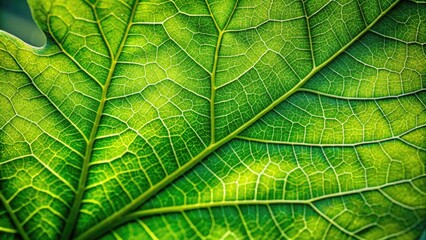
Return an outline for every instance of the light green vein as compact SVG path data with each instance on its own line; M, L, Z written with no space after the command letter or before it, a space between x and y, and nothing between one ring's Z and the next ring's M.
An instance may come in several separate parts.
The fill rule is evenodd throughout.
M110 70L107 77L106 81L105 86L102 86L102 94L100 104L97 111L96 117L94 123L87 146L79 185L78 190L71 209L70 214L66 223L63 234L62 239L71 239L76 223L83 197L86 186L88 176L90 160L92 156L94 144L105 105L107 97L108 90L120 55L123 49L128 35L131 27L131 22L133 21L136 10L139 1L135 1L126 29L125 33L121 41L118 51L115 56L110 46L109 46L104 33L100 24L97 20L99 29L104 40L108 47L109 52L112 59L111 64ZM97 10L92 6L93 11Z
M12 208L10 206L8 202L1 192L0 193L0 199L7 211L17 231L24 240L28 240L30 239L27 234L14 212Z
M0 232L12 233L13 234L17 233L17 230L8 228L5 228L0 226Z
M330 223L335 227L341 231L342 232L351 237L358 239L362 239L362 238L347 230L346 229L335 222L334 219L329 218L328 216L321 211L313 204L309 204L310 207L316 212L324 219Z
M360 101L371 101L380 100L393 99L405 97L418 94L421 93L426 92L426 90L425 89L421 89L396 95L388 96L368 97L361 97L353 96L355 97L345 96L341 96L333 94L326 93L316 90L314 90L306 88L299 88L298 90L299 92L303 92L310 93L331 98L339 99L343 100Z
M71 125L75 128L83 138L84 140L88 140L86 136L77 125L72 122L65 114L65 113L61 111L60 107L55 104L49 97L47 94L46 94L38 87L33 78L25 69L21 64L16 58L16 57L11 54L9 54L13 59L15 63L16 63L32 84L32 85L40 94L42 96L47 100L62 117ZM60 142L64 145L68 147L70 150L74 152L80 156L82 156L81 153L74 149L72 147L65 143L51 136L53 138Z
M215 18L213 13L207 0L205 1L212 19L218 32L218 39L216 45L214 56L213 68L211 74L211 88L210 111L211 134L211 144L214 144L216 142L215 131L215 102L216 90L218 89L216 85L216 75L219 58L220 49L222 44L222 40L228 26L235 12L236 8L238 4L238 0L236 0L234 6L230 15L228 18L226 23L223 29L220 29L220 28Z
M247 222L239 206L235 206L235 208L238 212L239 217L243 226L248 237L248 239L254 239L254 238L251 234L251 232L248 226L247 227Z
M325 195L304 200L287 200L283 199L273 200L241 200L229 201L211 202L192 204L177 206L163 207L137 211L127 215L128 221L133 220L140 218L159 215L164 214L181 212L200 209L223 207L235 207L247 205L269 205L292 204L300 204L309 205L319 201L328 199L333 198L375 191L383 192L383 189L394 186L397 186L401 184L411 184L414 180L426 177L426 175L416 176L414 179L401 180L392 182L382 185L371 187L367 187L359 189L352 190L344 192L338 192ZM414 208L407 206L407 209L414 209Z
M284 145L295 146L318 147L353 147L360 146L364 145L377 144L389 141L396 140L403 141L403 142L420 150L426 151L426 149L422 148L418 146L414 146L411 144L406 142L402 137L416 130L421 128L426 127L426 125L420 125L413 129L410 129L395 136L391 137L374 140L360 142L346 143L315 143L295 142L291 142L275 140L268 140L250 137L242 136L237 136L234 138L246 141L253 142L268 144Z
M306 8L305 4L305 0L302 0L302 6L304 11L306 23L308 36L310 48L310 50L312 61L313 66L317 65L316 64L315 60L315 56L313 46L311 32L310 26L309 19Z
M55 38L52 30L50 27L50 18L47 18L48 24L47 22L48 30L51 34L50 34L58 47L59 47L62 53L66 56L75 64L88 76L93 80L101 87L103 87L102 86L101 82L98 81L96 77L93 76L93 75L80 65L80 63L73 58L63 47L61 43Z

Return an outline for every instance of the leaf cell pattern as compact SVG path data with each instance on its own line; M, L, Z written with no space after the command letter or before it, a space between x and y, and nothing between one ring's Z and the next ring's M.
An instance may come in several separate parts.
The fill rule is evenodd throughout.
M426 50L426 8L421 2L348 0L331 1L281 0L256 1L246 0L207 0L203 1L135 0L29 0L34 19L47 36L47 44L41 48L35 48L4 32L0 32L0 239L7 239L201 239L388 239L416 239L425 230L426 218Z

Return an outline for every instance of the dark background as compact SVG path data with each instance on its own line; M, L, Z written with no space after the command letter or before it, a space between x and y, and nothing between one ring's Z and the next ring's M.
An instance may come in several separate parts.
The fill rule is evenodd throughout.
M45 40L44 34L38 28L33 20L26 0L0 0L0 30L8 32L16 36L26 42L32 45L41 47L44 44Z

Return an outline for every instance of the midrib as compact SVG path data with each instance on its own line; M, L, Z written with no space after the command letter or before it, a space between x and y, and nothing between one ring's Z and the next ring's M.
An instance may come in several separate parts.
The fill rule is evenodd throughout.
M75 229L78 215L81 205L86 185L89 169L90 160L92 156L93 150L93 146L98 132L99 124L101 120L105 106L107 95L112 78L115 71L118 59L123 49L131 27L139 0L136 0L132 9L126 29L125 33L122 39L118 50L116 54L114 54L109 44L105 34L99 20L95 6L91 5L93 11L96 17L97 23L102 37L104 41L107 46L109 53L111 57L111 64L105 84L101 86L102 92L100 103L98 108L91 133L87 143L84 160L83 161L82 172L80 178L78 189L72 206L70 210L70 214L66 223L63 234L61 238L64 239L68 239L72 238L74 229Z
M361 32L327 60L319 65L314 67L308 75L307 75L289 91L273 102L266 108L260 112L251 119L242 125L227 136L218 141L214 141L204 150L184 165L138 197L127 205L118 211L103 220L77 237L78 240L97 238L110 230L128 221L133 220L129 217L129 213L146 202L171 183L191 169L206 157L216 150L232 140L242 132L278 105L292 95L323 68L326 66L349 47L368 31L385 15L400 2L398 0L383 12ZM226 31L220 29L218 43L226 32ZM213 76L212 77L211 81L213 85L215 80ZM212 122L210 126L214 126L214 122ZM226 25L229 25L229 18ZM211 73L215 75L217 72Z

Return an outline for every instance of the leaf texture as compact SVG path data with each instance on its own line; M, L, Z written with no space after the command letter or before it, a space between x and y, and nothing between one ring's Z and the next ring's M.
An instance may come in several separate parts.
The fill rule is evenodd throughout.
M341 0L337 1L243 0L170 1L164 0L72 0L29 0L35 21L46 34L47 42L43 48L35 48L4 32L0 32L0 239L7 239L374 239L417 239L425 229L426 219L426 7L419 1L391 1Z

